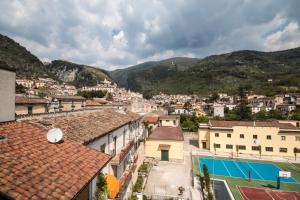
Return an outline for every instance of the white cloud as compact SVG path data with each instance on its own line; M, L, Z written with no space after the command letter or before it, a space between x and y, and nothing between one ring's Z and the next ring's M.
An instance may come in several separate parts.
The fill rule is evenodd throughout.
M276 51L279 50L292 48L299 47L300 45L300 33L299 26L297 22L290 22L284 29L276 32L268 36L265 43L266 47L272 51Z
M95 65L107 69L113 69L136 64L143 61L163 59L174 56L192 56L201 57L216 53L221 53L236 50L246 49L265 50L278 50L300 46L299 26L300 18L298 10L300 4L298 0L289 0L285 1L277 0L252 1L248 0L220 0L216 1L206 0L166 0L162 1L154 0L141 0L137 1L129 0L94 0L90 1L80 0L51 1L45 0L29 0L25 1L17 0L2 0L0 4L0 33L7 35L23 45L42 60L64 59L83 64Z

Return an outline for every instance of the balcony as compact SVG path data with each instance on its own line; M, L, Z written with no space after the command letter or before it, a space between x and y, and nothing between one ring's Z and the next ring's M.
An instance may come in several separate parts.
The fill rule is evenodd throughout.
M113 158L111 161L111 164L114 165L119 165L123 160L132 148L134 145L134 141L132 140L124 146L121 150L119 154L118 152Z

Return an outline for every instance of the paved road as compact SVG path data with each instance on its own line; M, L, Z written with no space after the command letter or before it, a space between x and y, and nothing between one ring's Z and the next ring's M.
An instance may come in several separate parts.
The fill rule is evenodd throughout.
M183 186L185 189L185 197L188 197L191 192L194 200L202 199L199 190L199 186L196 181L195 188L192 188L191 183L191 178L190 174L191 168L191 163L190 152L193 150L198 149L193 142L191 144L188 137L184 142L184 162L182 163L168 162L160 161L157 166L153 166L150 172L147 183L145 188L144 193L148 194L152 194L174 196L178 196L178 187Z

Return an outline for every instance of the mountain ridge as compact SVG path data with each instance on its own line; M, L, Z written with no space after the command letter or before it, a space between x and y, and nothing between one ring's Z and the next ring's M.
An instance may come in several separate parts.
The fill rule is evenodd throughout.
M300 78L298 78L300 74L300 47L286 50L269 52L264 52L248 50L244 50L221 54L208 56L202 59L194 58L180 58L181 60L188 59L195 59L191 64L179 69L175 67L180 63L173 58L165 60L159 61L149 64L148 62L122 69L111 71L110 75L118 84L131 90L141 92L145 95L150 97L161 92L172 94L195 94L206 95L215 92L219 92L236 93L239 85L250 85L253 91L259 93L269 95L273 95L278 92L292 91L298 91L300 86ZM268 79L272 79L272 83L268 82ZM174 61L172 66L170 61ZM180 65L185 64L182 61Z

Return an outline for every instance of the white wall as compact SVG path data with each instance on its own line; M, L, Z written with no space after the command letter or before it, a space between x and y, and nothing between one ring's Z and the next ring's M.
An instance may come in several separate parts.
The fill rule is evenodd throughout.
M2 69L0 69L0 92L1 96L0 101L0 122L11 121L15 120L15 72L10 71Z

